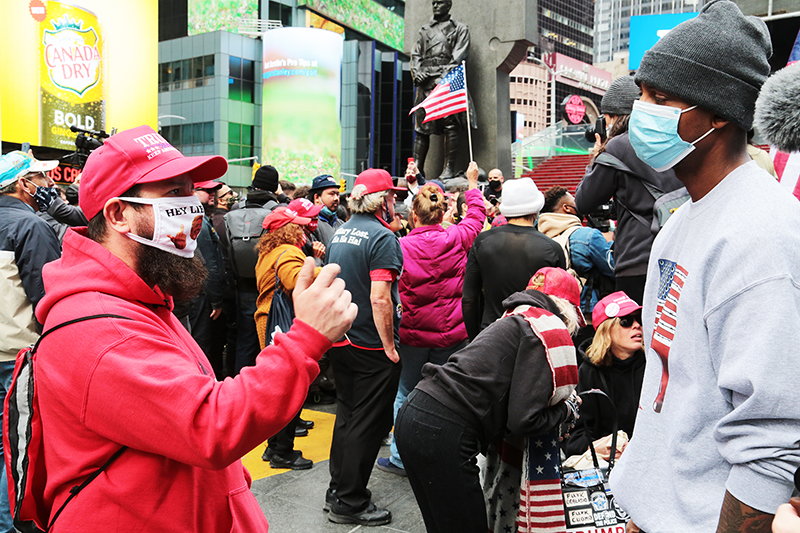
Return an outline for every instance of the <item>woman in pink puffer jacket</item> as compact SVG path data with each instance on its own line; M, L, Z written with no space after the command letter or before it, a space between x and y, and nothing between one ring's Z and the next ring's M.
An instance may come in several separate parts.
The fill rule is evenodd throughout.
M465 194L468 211L461 222L444 228L441 224L447 208L447 200L442 190L435 184L427 184L421 188L414 199L412 211L414 228L407 236L400 239L404 260L403 272L399 282L400 296L403 308L403 316L400 328L400 355L402 366L400 381L394 407L395 416L406 397L421 379L421 369L425 363L444 364L451 354L467 345L467 336L461 309L462 287L467 255L474 240L483 227L486 216L483 194L477 188L478 166L472 161L467 171L469 187ZM391 443L391 458L379 458L377 466L381 470L405 476L405 472L394 442Z

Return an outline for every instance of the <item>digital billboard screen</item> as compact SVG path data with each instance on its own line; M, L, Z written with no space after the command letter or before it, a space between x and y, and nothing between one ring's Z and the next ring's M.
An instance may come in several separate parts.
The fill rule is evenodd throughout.
M404 19L387 8L372 0L297 0L298 7L304 6L343 25L353 29L387 45L396 50L402 51L404 34Z
M658 40L670 30L685 21L696 17L698 13L684 13L630 16L630 25L629 62L628 69L637 70L644 55Z
M322 174L339 175L341 158L340 93L340 78L343 48L343 37L337 33L313 28L281 28L264 33L263 40L262 162L276 167L284 178L294 182L310 183L314 177Z
M220 30L237 32L240 20L244 18L258 19L258 0L188 0L188 34L193 35Z
M0 69L5 73L0 79L0 121L3 141L70 150L74 150L76 134L70 131L70 126L93 130L126 129L144 124L157 127L157 65L158 61L157 0L132 0L124 2L108 2L104 0L80 0L81 6L55 1L32 0L28 2L6 2L0 33L0 49L15 51L0 55Z

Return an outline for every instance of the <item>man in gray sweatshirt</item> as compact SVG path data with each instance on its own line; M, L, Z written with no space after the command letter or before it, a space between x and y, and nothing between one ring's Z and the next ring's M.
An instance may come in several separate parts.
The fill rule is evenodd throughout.
M791 496L793 474L800 464L800 403L795 392L800 378L800 225L800 204L746 154L746 133L751 127L757 93L770 72L771 40L764 21L746 16L729 0L711 0L695 18L674 28L646 53L635 79L642 89L642 101L635 103L629 124L630 140L639 158L660 172L672 167L692 198L674 213L656 237L649 261L643 311L647 362L635 434L611 477L611 489L633 520L627 531L769 532L773 512Z

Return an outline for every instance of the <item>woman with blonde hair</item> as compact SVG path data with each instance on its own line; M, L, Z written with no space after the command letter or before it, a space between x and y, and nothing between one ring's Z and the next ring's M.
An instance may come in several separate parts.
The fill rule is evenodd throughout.
M600 389L608 395L616 409L620 428L630 437L633 432L644 373L645 363L641 317L642 307L622 292L618 291L607 296L596 304L592 316L596 332L593 338L582 343L578 351L583 352L584 360L579 370L578 392L592 389ZM598 454L606 460L611 456L607 437L612 433L612 419L607 402L599 401L596 396L585 397L581 410L581 416L566 445L566 455L581 455L591 443Z
M301 249L308 239L308 235L316 229L317 218L322 206L316 206L306 199L293 200L287 207L281 206L277 207L264 219L263 226L267 231L261 238L258 244L259 257L256 266L256 280L259 292L255 321L261 349L273 342L272 332L266 331L268 318L278 283L281 290L290 296L296 284L297 279L305 261L305 255ZM295 433L299 423L302 423L299 411L289 424L268 440L268 446L261 458L270 462L271 468L286 468L298 470L311 468L314 462L303 457L301 451L294 449ZM315 278L320 270L318 266L314 272ZM309 422L306 429L314 424Z
M427 363L441 365L455 352L466 346L467 336L461 309L462 286L468 252L485 221L486 211L482 195L477 187L478 169L476 162L471 162L468 168L467 213L460 223L449 225L446 229L441 225L449 206L447 197L438 185L431 183L422 186L413 200L411 217L415 228L406 236L400 239L404 260L404 268L398 285L403 311L403 318L399 330L400 344L399 353L402 363L399 385L394 405L394 415L421 378L421 368ZM379 458L376 465L380 470L404 476L405 471L395 443L391 443L391 458Z

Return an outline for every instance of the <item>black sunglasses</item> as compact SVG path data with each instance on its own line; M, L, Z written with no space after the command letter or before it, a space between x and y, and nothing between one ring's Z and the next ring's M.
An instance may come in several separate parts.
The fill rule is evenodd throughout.
M638 322L641 326L642 324L641 314L633 314L625 316L620 318L619 321L620 326L627 329L633 326L634 322Z

